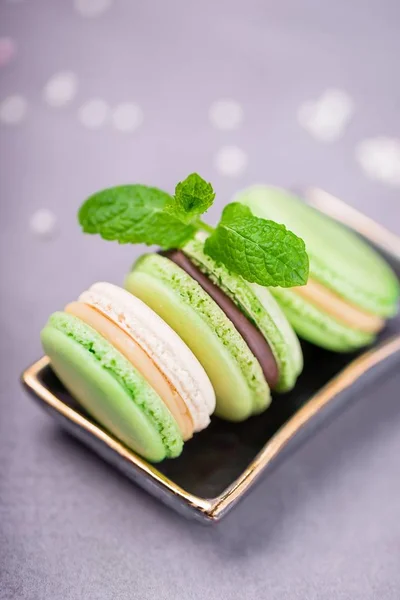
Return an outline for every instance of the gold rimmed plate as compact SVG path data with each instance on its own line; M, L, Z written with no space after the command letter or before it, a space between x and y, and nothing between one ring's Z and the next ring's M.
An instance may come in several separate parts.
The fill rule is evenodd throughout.
M183 453L179 458L152 465L128 449L93 420L68 393L54 374L45 356L26 370L22 376L23 383L36 400L69 431L154 496L183 514L208 522L218 521L253 487L256 481L271 464L291 451L341 407L360 396L363 386L400 361L400 317L389 322L374 346L363 352L342 355L329 352L308 344L303 344L305 368L292 392L276 399L265 413L240 424L232 424L214 418L210 426L185 445ZM400 274L400 239L341 201L321 190L310 188L306 193L307 200L315 207L357 231L386 256L396 271Z

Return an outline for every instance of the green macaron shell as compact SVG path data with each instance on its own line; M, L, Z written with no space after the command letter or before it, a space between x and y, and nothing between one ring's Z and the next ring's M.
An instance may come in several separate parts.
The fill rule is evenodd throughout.
M282 223L304 240L310 260L310 276L358 307L378 316L389 317L396 313L399 294L399 281L390 267L379 254L353 232L299 200L296 196L284 190L263 186L255 186L239 193L235 200L243 203L249 207L256 216Z
M284 314L271 294L269 290L256 284L247 283L243 278L228 271L226 267L220 263L217 263L203 252L204 241L200 235L186 243L182 250L203 273L228 296L265 337L277 362L279 374L279 380L276 389L283 392L292 389L303 366L303 360L301 348L297 337Z
M76 317L67 313L55 312L41 333L42 344L51 361L52 366L63 383L89 413L123 443L152 462L158 462L167 457L176 457L182 452L183 442L178 426L168 409L154 390L129 361L95 330Z
M302 338L327 349L338 352L344 352L351 351L369 344L374 340L375 336L371 334L354 329L342 324L332 317L307 301L302 297L289 289L279 288L270 288L273 294L279 303L282 309L298 334Z
M222 310L194 279L169 259L158 254L146 254L139 259L125 281L125 287L151 307L178 333L191 349L205 369L214 387L218 399L215 414L228 420L240 421L264 410L270 404L270 391L262 372L260 365L238 332Z

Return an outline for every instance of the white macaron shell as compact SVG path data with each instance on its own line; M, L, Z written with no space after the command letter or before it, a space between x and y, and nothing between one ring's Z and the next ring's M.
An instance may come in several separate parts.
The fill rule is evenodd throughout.
M95 308L119 325L123 329L143 348L175 387L185 403L192 418L195 432L206 428L210 421L209 415L215 410L215 393L211 383L205 371L193 353L171 327L166 323L150 308L143 302L125 290L109 283L96 283L79 297L79 301L83 302Z

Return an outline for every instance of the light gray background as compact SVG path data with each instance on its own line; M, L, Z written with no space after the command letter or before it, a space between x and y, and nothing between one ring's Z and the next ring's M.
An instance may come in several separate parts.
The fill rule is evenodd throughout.
M398 74L400 6L397 0L361 0L329 2L311 0L200 2L116 0L111 10L95 19L82 19L73 9L73 1L29 0L11 3L0 3L0 34L15 38L19 52L13 63L0 71L1 98L17 92L27 97L30 109L22 125L0 128L1 359L0 364L0 598L25 600L84 599L254 598L283 599L397 600L400 596L400 421L398 377L384 378L351 408L266 479L251 496L217 527L208 529L182 519L152 499L64 434L30 401L17 382L21 370L40 355L39 332L49 313L75 298L90 283L100 279L120 282L138 250L81 236L75 220L76 207L88 194L107 185L138 181L173 189L174 184L194 169L214 182L219 206L210 215L211 221L236 188L258 180L287 185L306 183L319 184L400 233L398 193L364 178L354 159L354 144L366 137L400 134L400 83ZM332 86L344 88L355 98L356 114L343 139L333 145L320 145L296 125L296 107ZM112 105L125 100L138 102L144 109L144 124L136 134L121 134L108 126L97 132L85 130L76 117L79 106L93 96L101 96ZM42 88L49 77L59 70L75 70L80 82L77 98L66 109L50 109L42 100ZM211 101L230 96L243 103L245 124L235 132L218 132L209 125L207 113ZM237 144L249 154L248 170L238 179L223 178L213 168L213 155L223 144ZM33 236L28 227L31 214L41 206L53 210L58 218L58 233L48 242Z

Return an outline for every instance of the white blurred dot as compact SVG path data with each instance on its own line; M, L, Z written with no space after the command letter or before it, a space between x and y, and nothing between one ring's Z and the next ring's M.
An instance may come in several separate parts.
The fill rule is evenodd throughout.
M31 231L36 235L40 237L48 237L52 235L54 231L56 224L56 218L53 212L47 209L39 209L32 215L29 223Z
M299 124L311 135L317 140L325 142L333 142L340 138L343 134L354 112L354 107L353 100L345 91L332 88L326 90L318 100L305 102L299 107L297 116Z
M382 181L382 182L396 187L400 187L400 139L384 137L379 137L364 140L357 145L355 152L356 159L363 171L370 179Z
M77 92L78 84L78 80L76 74L69 71L60 72L51 77L45 86L43 93L45 101L52 107L61 107L70 103L74 98Z
M74 0L75 9L84 17L94 17L100 15L111 7L113 0Z
M134 103L126 102L120 104L113 110L112 117L113 124L116 129L122 132L131 132L137 129L141 124L143 120L143 113L141 108Z
M245 171L248 161L246 153L240 148L236 146L225 146L218 151L215 157L214 163L216 168L221 174L234 177L240 175Z
M0 121L7 124L11 125L19 123L25 118L27 111L28 106L25 98L19 95L13 95L4 99L0 105Z
M224 130L232 130L236 128L241 124L243 117L243 110L241 105L236 101L232 99L225 99L214 102L209 109L209 118L214 127Z
M109 109L107 103L103 100L99 98L95 98L90 100L85 103L80 107L78 115L81 122L84 126L90 129L98 129L102 127L106 120L108 115Z

